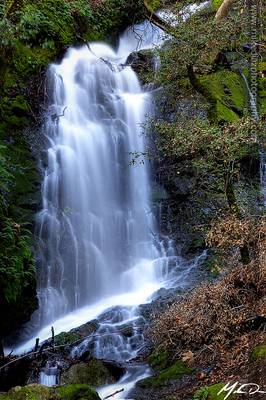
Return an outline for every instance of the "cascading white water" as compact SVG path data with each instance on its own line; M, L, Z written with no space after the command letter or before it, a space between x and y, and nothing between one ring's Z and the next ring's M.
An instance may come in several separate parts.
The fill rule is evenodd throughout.
M120 40L119 48L116 52L106 44L98 43L70 49L61 63L50 67L49 73L50 91L50 103L46 126L46 133L49 143L47 166L44 173L43 194L43 207L37 218L37 233L39 240L38 263L38 285L39 309L32 319L38 330L38 336L42 341L50 336L50 325L53 324L56 333L69 330L97 317L100 328L72 351L72 357L79 355L88 348L94 356L124 363L136 356L144 343L143 330L146 322L140 312L138 305L147 301L153 292L163 286L169 266L176 266L180 260L175 254L172 241L165 238L160 242L150 204L150 182L148 164L130 166L132 152L145 152L145 138L143 131L146 115L151 113L150 95L142 90L135 72L124 63L132 51L150 48L161 43L168 37L148 21L127 30ZM117 384L98 389L102 398L123 386L124 392L116 397L121 399L126 397L136 381L150 374L148 366L129 364L125 374ZM48 386L58 383L59 373L56 366L47 364L40 373L39 382ZM189 273L197 264L197 259L195 264L180 264L180 273L176 281L181 288ZM32 339L15 350L20 353L31 348L33 344ZM126 336L120 329L125 326L129 332Z
M130 297L130 292L135 298L133 304L141 303L140 291L147 296L154 291L167 268L168 256L174 256L170 241L165 249L159 242L155 243L156 225L150 207L150 184L147 164L130 166L132 152L145 152L145 137L142 132L146 114L150 112L150 95L142 91L137 76L130 66L123 65L133 49L150 47L154 41L160 42L165 35L148 23L133 27L145 32L141 45L129 29L121 39L118 51L114 52L108 45L97 43L70 50L60 65L52 65L49 72L52 92L49 118L47 122L47 135L51 144L48 153L48 165L45 171L43 190L43 208L38 217L38 234L40 242L39 259L39 326L45 326L67 313L91 304L97 311L97 304L109 298L109 305L124 304L98 316L100 324L96 333L97 341L92 335L73 351L72 355L79 354L88 347L96 357L125 362L136 355L143 343L144 318L139 315L138 307L125 303ZM148 376L147 366L130 369L119 383L129 390L137 378ZM49 386L54 385L56 375L47 367L40 372L39 382ZM120 329L125 323L130 331L128 337L121 334ZM100 390L102 395L111 389L107 387ZM108 308L108 302L101 310Z
M106 44L98 43L69 50L62 62L51 66L49 72L51 99L46 127L47 136L50 142L48 153L48 165L45 171L43 187L43 208L38 217L37 223L39 242L38 262L39 326L45 326L68 312L116 294L134 292L143 284L156 282L162 275L164 260L154 242L155 223L149 204L149 173L147 165L130 166L131 152L145 152L145 139L142 131L146 113L149 112L149 94L142 91L136 73L128 66L122 66L130 52L136 49L136 37L127 33L122 37L117 53ZM151 30L151 24L144 24L145 34L145 41L141 43L141 48L147 48L151 44L147 29Z

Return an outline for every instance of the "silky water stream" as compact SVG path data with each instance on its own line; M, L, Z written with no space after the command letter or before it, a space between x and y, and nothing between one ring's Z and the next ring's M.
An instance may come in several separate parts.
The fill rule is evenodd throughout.
M139 309L139 305L151 301L153 293L163 287L171 286L174 279L177 286L186 286L187 277L200 260L188 264L176 256L172 241L159 235L150 202L151 192L151 181L148 161L141 165L130 165L133 152L145 152L146 145L143 127L147 115L152 115L151 93L143 91L137 76L130 66L125 65L127 58L132 51L151 48L160 45L166 38L165 34L148 21L127 30L121 37L117 51L103 43L94 43L69 50L60 64L51 64L48 74L48 90L50 102L46 119L45 134L49 142L47 165L44 169L44 177L42 194L43 206L37 218L38 249L37 253L39 310L34 313L30 326L32 339L27 341L16 350L18 354L33 347L35 337L39 337L41 341L49 337L52 324L56 333L72 329L97 317L99 324L98 330L71 351L73 357L79 356L89 348L94 357L125 363L134 358L144 345L143 330L147 324ZM102 398L119 389L124 389L115 399L127 398L129 392L136 381L150 374L149 367L128 362L126 372L117 384L98 389ZM39 382L51 386L58 383L58 373L56 365L47 365L40 373ZM121 327L126 325L132 332L128 335L121 334ZM33 326L37 327L32 334Z

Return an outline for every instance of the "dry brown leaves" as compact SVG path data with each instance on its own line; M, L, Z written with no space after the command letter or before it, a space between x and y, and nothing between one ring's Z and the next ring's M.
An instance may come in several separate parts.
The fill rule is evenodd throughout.
M251 220L247 219L243 220L238 219L234 214L227 216L226 215L225 219L213 222L207 236L206 240L206 244L211 247L226 248L233 246L241 247L242 246L249 241L252 236L253 226Z
M216 382L217 376L226 376L235 369L246 363L252 347L266 334L261 331L266 322L266 270L265 221L257 228L254 252L256 256L248 266L240 265L219 281L215 283L206 283L195 289L183 300L175 303L157 319L148 333L153 343L167 349L177 359L182 359L190 364L193 363L198 366L214 366L210 381ZM233 225L232 229L246 233L247 225L238 224L237 226ZM229 222L225 221L220 225L227 228Z

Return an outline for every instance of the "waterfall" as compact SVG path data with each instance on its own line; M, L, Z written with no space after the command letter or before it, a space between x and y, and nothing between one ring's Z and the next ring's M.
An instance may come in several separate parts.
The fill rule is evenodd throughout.
M162 277L165 261L161 253L160 244L155 241L156 225L150 206L150 182L148 165L130 165L133 152L145 152L145 137L143 132L146 115L150 113L150 95L142 91L137 76L130 66L123 65L129 54L137 48L147 48L162 41L160 31L148 23L134 26L144 34L141 43L129 29L121 38L117 52L104 43L93 43L88 46L70 49L60 64L51 64L48 74L50 102L45 130L49 142L47 167L45 168L42 195L42 209L37 218L37 235L38 239L37 266L39 308L37 325L44 327L70 312L123 293L131 293L159 281Z

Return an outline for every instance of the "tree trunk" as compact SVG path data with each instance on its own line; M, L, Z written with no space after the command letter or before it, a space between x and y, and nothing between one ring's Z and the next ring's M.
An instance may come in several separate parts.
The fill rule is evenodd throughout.
M215 18L217 22L218 22L227 16L234 2L234 0L224 0L216 13Z

